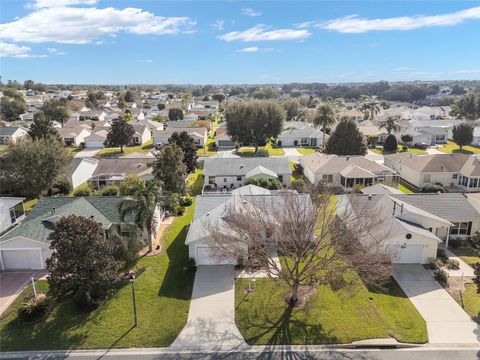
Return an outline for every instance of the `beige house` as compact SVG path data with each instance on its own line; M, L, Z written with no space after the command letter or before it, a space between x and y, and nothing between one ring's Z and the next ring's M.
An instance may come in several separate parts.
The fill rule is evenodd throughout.
M181 132L185 131L193 138L197 147L204 147L207 141L208 135L208 129L204 127L199 127L193 128L168 128L164 130L157 130L153 132L153 141L154 145L161 145L168 144L168 141L174 132Z
M28 129L18 126L3 126L1 127L0 128L0 145L2 145L10 143L15 143L21 139L26 137L28 134Z

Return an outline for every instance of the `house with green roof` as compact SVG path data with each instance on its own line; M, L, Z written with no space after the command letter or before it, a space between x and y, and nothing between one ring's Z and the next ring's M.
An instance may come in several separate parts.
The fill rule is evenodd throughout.
M49 235L53 232L55 224L62 218L71 215L81 216L92 219L101 224L106 237L115 232L123 236L133 236L136 232L136 227L133 216L128 217L122 222L119 210L119 204L125 198L120 196L113 196L95 197L43 197L27 216L24 221L0 237L0 269L13 271L18 270L40 270L45 268L45 261L51 255ZM142 234L142 238L147 242L147 234Z

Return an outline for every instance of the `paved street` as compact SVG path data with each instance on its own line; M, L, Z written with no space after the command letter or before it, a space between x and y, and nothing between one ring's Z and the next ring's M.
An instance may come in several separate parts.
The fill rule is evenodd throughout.
M423 268L421 265L394 265L394 277L406 294L425 320L427 324L429 343L434 344L476 344L480 347L480 328L456 302L434 279L431 273Z
M241 335L236 326L234 318L234 267L227 265L223 266L218 265L214 266L198 266L195 277L195 279L187 324L172 345L175 348L207 347L211 349L236 349L241 348L246 345Z
M23 272L4 272L0 274L0 316L15 299L25 286L27 284L31 281L31 277L35 275L38 271L27 271Z

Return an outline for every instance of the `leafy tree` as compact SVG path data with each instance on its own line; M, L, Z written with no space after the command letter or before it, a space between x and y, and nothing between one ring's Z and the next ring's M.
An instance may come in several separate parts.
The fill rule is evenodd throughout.
M380 103L380 107L385 110L390 108L390 105L388 101L384 100L383 99Z
M480 116L480 109L477 108L477 100L473 93L467 93L455 103L452 107L451 111L451 115L455 116L459 118L465 118L470 120L474 120Z
M113 256L117 263L117 270L122 271L127 271L131 269L136 263L139 258L139 253L142 249L143 245L137 230L132 236L122 236L115 232L110 235L109 238L112 241L114 248Z
M286 121L290 121L295 119L299 116L300 112L300 103L295 99L287 99L281 102L281 104L284 109L286 113Z
M408 134L403 134L405 135L401 135L401 139L404 144L407 144L412 142L413 140L413 136Z
M95 307L115 289L117 280L116 263L113 255L114 249L113 243L104 236L101 224L81 216L72 215L62 218L56 222L53 233L49 236L51 242L50 249L54 251L51 256L46 262L46 267L49 274L48 278L49 288L52 294L61 298L73 297L78 306L89 308Z
M272 101L253 101L249 102L237 102L230 105L226 108L224 115L226 122L227 133L231 136L234 141L243 145L251 145L255 146L255 152L257 152L259 145L265 144L269 139L276 138L282 130L285 117L285 112L281 106L276 102Z
M139 185L142 181L138 175L132 174L127 174L127 175L124 179L120 184L119 189L119 193L121 196L132 195L134 194L136 188L137 188L141 185Z
M4 90L4 95L0 101L0 111L3 119L7 121L14 121L18 119L20 115L24 114L28 108L26 101L19 94L15 92L14 96L10 96L6 95Z
M255 99L264 100L273 99L277 98L277 92L271 87L263 87L263 88L256 90L252 93L252 97Z
M125 92L124 97L125 101L129 103L134 102L135 102L138 96L138 94L134 91L130 89Z
M161 111L165 109L166 107L167 106L163 103L158 103L157 106L158 110Z
M65 101L58 99L54 99L50 100L46 100L42 106L41 109L45 116L53 121L56 121L62 124L62 128L65 121L69 116L69 112Z
M383 121L379 124L379 128L382 129L382 128L386 130L388 134L391 134L392 132L396 133L400 131L400 127L393 117L388 117L387 120Z
M128 145L132 140L135 131L132 125L128 124L123 118L118 118L113 120L110 128L108 132L107 137L104 143L105 147L120 147L120 150L123 154L123 147Z
M2 192L8 192L17 195L31 198L40 196L45 191L51 188L57 179L66 174L71 164L71 157L60 142L49 139L40 138L36 140L28 139L9 146L3 156L0 176Z
M212 99L217 101L220 102L224 101L226 98L225 94L221 93L217 93L212 96Z
M127 107L127 105L125 100L123 96L120 96L118 99L118 107L124 112Z
M33 80L28 80L24 81L24 89L26 90L33 89L33 88L35 84Z
M452 87L451 94L454 95L464 95L466 92L465 88L457 84L456 84Z
M349 118L343 117L331 135L326 145L325 152L329 154L344 155L365 155L367 151L367 146L364 138L358 129L357 125Z
M147 231L148 237L149 251L153 250L152 238L154 229L156 225L155 210L162 197L161 188L156 180L152 180L144 182L140 182L134 187L132 195L121 201L119 208L121 219L123 222L127 215L133 215L135 224L139 229Z
M195 140L185 131L180 132L174 132L169 139L169 143L174 143L182 149L184 155L183 158L183 162L186 166L186 169L188 173L194 172L197 164L197 149L195 144Z
M383 147L384 148L384 152L395 152L397 151L398 143L396 138L395 135L391 134L389 134L385 140Z
M323 134L322 146L325 146L325 137L326 129L331 127L336 121L336 116L334 108L330 102L323 102L318 106L316 115L314 119L313 118L313 123L317 126L321 126Z
M367 96L364 96L362 100L362 105L361 103L360 109L364 114L365 115L365 119L369 119L373 120L376 115L380 112L380 108L377 101L374 99Z
M156 156L156 159L153 164L153 171L156 179L160 181L163 185L163 190L166 192L184 194L186 189L185 183L186 173L186 166L183 162L184 153L177 144L170 143L162 146L159 152Z
M463 146L471 144L473 141L474 136L473 138L474 127L472 125L465 123L461 123L463 124L455 125L452 130L453 134L453 140L460 148L461 151L463 147Z
M42 138L54 138L60 140L58 132L54 126L50 118L46 117L44 113L39 112L34 114L34 118L29 130L28 135L34 140Z
M165 124L167 122L167 118L163 115L159 114L157 114L151 119L154 121L156 121L160 123Z
M184 114L182 109L174 108L170 108L169 111L168 116L170 121L176 121L181 120L184 118Z

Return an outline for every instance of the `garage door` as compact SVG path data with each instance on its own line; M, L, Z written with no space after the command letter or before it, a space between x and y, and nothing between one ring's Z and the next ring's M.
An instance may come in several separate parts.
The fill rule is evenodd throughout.
M233 264L233 261L225 260L220 261L212 256L212 253L210 247L206 246L205 247L197 246L196 249L196 264L199 265L222 265Z
M423 255L424 245L409 245L403 246L399 245L389 246L389 250L392 255L392 263L414 263L421 264L423 259Z
M104 146L103 141L99 140L89 140L85 141L85 146L88 148L103 148Z
M15 270L38 270L43 268L43 265L40 250L38 249L30 249L8 250L2 249L1 253L4 269L12 271Z

